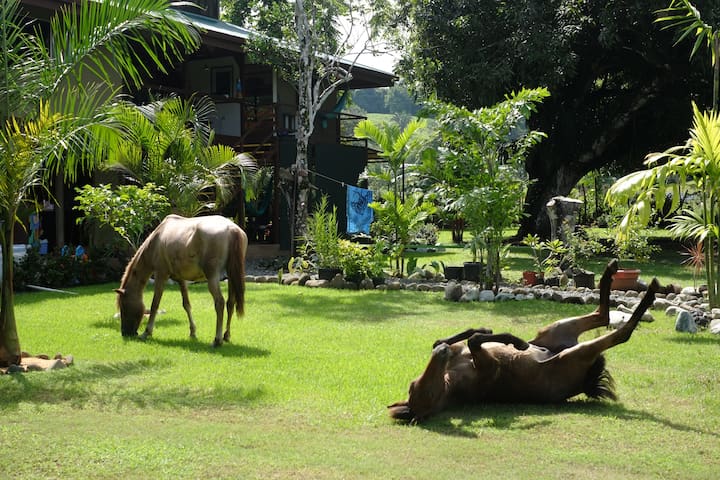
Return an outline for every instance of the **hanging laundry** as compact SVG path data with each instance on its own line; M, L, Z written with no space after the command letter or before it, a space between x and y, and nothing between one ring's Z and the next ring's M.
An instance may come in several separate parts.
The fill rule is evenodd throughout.
M347 188L347 233L361 233L370 234L370 226L373 220L373 210L369 207L369 203L372 202L372 191L348 185Z

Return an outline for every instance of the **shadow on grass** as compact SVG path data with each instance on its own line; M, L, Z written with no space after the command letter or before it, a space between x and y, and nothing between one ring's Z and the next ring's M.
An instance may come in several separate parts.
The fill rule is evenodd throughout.
M694 334L678 334L668 338L667 341L680 344L693 345L720 345L720 337Z
M211 342L207 342L200 339L194 339L190 338L182 339L170 339L153 337L146 341L150 344L174 348L181 348L196 353L210 353L224 357L241 358L267 357L272 353L268 350L229 342L224 342L222 346L218 347L212 346ZM144 342L138 339L137 342Z
M149 371L159 371L173 367L172 361L164 360L144 360L128 361L79 367L73 366L61 371L49 372L38 372L8 375L10 381L0 385L0 412L16 411L21 404L42 405L52 405L67 404L79 409L85 408L89 403L114 408L123 408L128 406L146 408L206 408L226 406L232 404L248 405L259 402L267 393L263 387L246 388L239 386L213 386L212 393L208 393L207 388L191 388L182 386L150 384L143 382L134 382L133 377L146 375ZM116 388L108 388L107 383L118 380Z
M540 418L528 421L528 416L540 416L545 417L555 415L576 414L626 421L638 421L651 422L676 431L707 435L718 438L720 433L676 422L671 419L641 410L631 410L618 403L588 400L546 405L516 404L491 404L454 409L439 414L425 423L420 424L421 428L445 435L470 438L480 437L474 430L478 427L508 430L513 429L530 430L540 426L553 424L552 419ZM519 422L521 416L523 421Z

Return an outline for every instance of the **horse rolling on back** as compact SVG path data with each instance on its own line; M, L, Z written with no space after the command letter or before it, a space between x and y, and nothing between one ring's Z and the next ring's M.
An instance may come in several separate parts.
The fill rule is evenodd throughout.
M435 342L429 363L424 372L410 384L408 399L388 406L390 416L398 420L417 423L451 405L491 402L545 403L560 402L582 393L589 397L615 399L612 378L605 368L604 350L628 341L643 314L652 303L659 284L655 278L627 323L615 330L593 339L579 342L578 337L585 331L608 326L610 288L612 277L617 270L617 261L612 261L608 265L600 281L600 303L597 309L589 314L557 321L539 331L535 338L527 342L508 333L494 334L488 329L472 329Z
M230 325L234 309L240 317L244 310L245 276L245 259L248 242L245 232L230 220L220 216L209 216L193 218L186 218L176 215L169 215L162 222L146 239L128 264L120 284L117 301L121 318L121 332L123 336L136 336L146 309L143 300L143 291L151 275L154 275L154 293L147 324L142 339L152 335L156 316L166 282L169 278L179 283L184 308L188 317L191 337L196 338L196 329L188 296L187 281L207 280L208 289L213 297L216 314L216 333L213 345L218 346L230 339ZM226 304L219 283L225 272L228 278L228 296ZM223 336L223 313L227 307L227 325Z

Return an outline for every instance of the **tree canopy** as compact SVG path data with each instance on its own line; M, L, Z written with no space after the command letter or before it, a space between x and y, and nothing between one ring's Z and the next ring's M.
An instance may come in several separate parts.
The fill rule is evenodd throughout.
M526 214L521 234L531 231L547 232L548 224L544 206L554 195L566 195L585 173L613 162L620 165L639 166L647 152L665 148L686 136L692 113L691 98L709 106L712 92L709 59L697 57L690 59L688 49L675 47L676 32L665 30L655 23L657 11L668 6L668 0L612 0L605 2L586 0L521 0L513 2L468 2L464 0L404 0L399 3L399 14L391 23L400 23L405 50L398 69L414 90L424 96L435 95L442 100L472 108L494 103L513 90L543 86L549 89L551 97L545 101L534 118L533 127L548 134L548 138L529 157L526 166L530 178L536 180L528 190ZM695 5L710 22L720 17L720 4L710 0L701 0Z

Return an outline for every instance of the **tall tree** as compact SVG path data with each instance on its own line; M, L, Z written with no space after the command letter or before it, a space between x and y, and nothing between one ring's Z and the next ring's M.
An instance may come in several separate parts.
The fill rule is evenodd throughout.
M19 363L20 347L14 309L13 282L13 228L19 206L29 196L32 189L43 184L47 174L59 173L71 181L79 168L88 167L105 155L105 141L115 138L116 126L108 111L109 103L120 88L115 81L118 77L136 87L152 65L164 72L166 66L200 44L197 32L185 22L180 14L170 9L167 0L129 0L125 2L105 2L85 1L65 7L51 20L49 33L27 24L21 12L19 0L0 0L0 163L0 243L3 251L0 308L0 364Z
M293 185L294 219L291 232L292 241L302 233L308 213L309 194L308 163L308 148L310 139L314 131L316 118L326 100L341 86L352 80L352 69L359 56L367 48L356 45L358 25L366 24L360 3L353 0L296 0L292 2L285 0L239 0L229 3L230 19L266 35L252 38L249 48L253 62L272 65L284 79L296 85L298 97L298 110L296 135L297 143L296 161L292 169ZM345 27L341 28L341 18L346 20Z
M655 24L655 11L667 6L667 0L611 0L604 2L588 0L521 0L514 2L467 2L463 0L401 0L399 9L406 14L396 18L405 28L395 30L405 34L403 41L407 47L399 68L415 91L425 95L436 94L440 99L471 108L495 103L507 93L525 87L546 86L551 94L533 118L533 127L546 133L549 137L527 158L526 169L533 182L528 190L521 234L532 231L547 233L550 227L544 205L555 195L567 195L583 174L613 162L622 165L638 165L646 152L665 148L683 139L691 117L690 100L692 96L702 103L709 102L711 91L706 75L707 59L696 57L690 63L686 53L673 48L674 35ZM708 19L720 15L718 2L704 0L696 5Z

